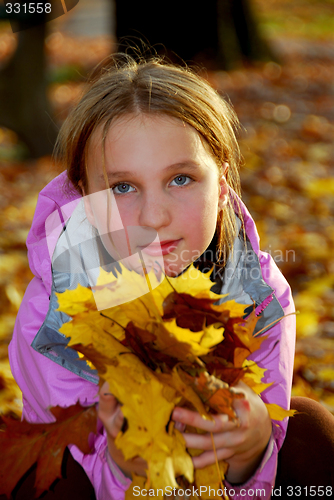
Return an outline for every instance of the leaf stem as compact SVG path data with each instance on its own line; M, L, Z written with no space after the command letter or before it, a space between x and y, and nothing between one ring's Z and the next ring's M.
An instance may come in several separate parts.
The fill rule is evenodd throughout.
M100 313L101 316L107 319L108 319L116 324L125 331L126 329L126 327L124 327L114 319L109 317L106 315L102 313ZM104 331L109 334L110 333L105 330L102 331Z
M227 495L224 494L224 490L223 479L221 476L218 459L215 445L214 440L213 434L211 431L210 433L212 444L213 449L215 457L215 462L217 470L218 477L220 485L221 490L223 493L222 498L226 499L224 500L229 500Z
M149 279L148 276L147 270L142 256L142 252L140 251L139 250L139 255L142 267L144 271L144 275L148 286L152 301L153 308L155 312L156 320L161 323L163 322L162 318L154 299L152 292L153 290Z
M293 315L295 315L299 312L297 311L295 312L293 312L286 315L284 315L276 320L267 325L254 335L254 337L256 337L260 335L263 331L269 329L267 328L273 325L278 322L284 318Z

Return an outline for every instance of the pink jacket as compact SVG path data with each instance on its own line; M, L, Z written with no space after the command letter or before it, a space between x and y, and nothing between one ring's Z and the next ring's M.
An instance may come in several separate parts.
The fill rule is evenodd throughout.
M9 355L12 372L23 393L23 417L30 422L53 422L53 417L48 408L54 406L68 407L78 401L83 405L90 405L98 401L98 386L93 382L81 377L33 349L31 345L48 312L52 281L50 254L52 250L46 243L45 223L48 217L63 206L73 202L73 208L80 197L78 193L65 188L66 173L63 172L43 189L39 196L32 226L27 239L28 255L30 267L35 276L28 287L21 305L16 322L12 340L9 347ZM259 251L259 239L255 224L245 206L242 206L250 255L254 256L249 265L250 276L244 277L236 284L232 267L231 274L223 278L222 293L229 292L232 299L240 293L240 281L250 297L256 301L259 311L264 309L260 327L281 316L282 309L287 314L295 311L289 286L269 254ZM253 354L253 360L263 367L267 368L264 381L274 383L261 396L264 402L277 404L285 408L289 407L292 381L295 337L295 316L288 316L267 330L268 339L263 342L260 351ZM111 463L107 453L107 443L105 434L102 429L94 438L94 453L84 456L74 444L70 447L73 457L82 465L95 488L97 500L122 500L131 482ZM262 500L270 498L276 475L277 461L277 454L283 443L287 426L287 419L282 422L274 422L272 435L262 462L254 475L245 485L232 486L225 482L231 498L251 500L258 498ZM251 269L255 267L259 267L261 276L256 276ZM58 233L54 234L54 247L62 229L60 225ZM273 300L265 300L271 293Z

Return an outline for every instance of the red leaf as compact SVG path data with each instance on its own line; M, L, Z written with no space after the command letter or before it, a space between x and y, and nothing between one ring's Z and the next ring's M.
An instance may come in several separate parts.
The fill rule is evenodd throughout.
M217 299L199 298L183 293L172 292L163 302L164 311L163 320L176 318L176 322L179 327L187 328L195 332L203 330L203 325L209 326L214 323L220 322L225 324L228 321L229 317L228 311L215 311L211 306L215 303Z
M217 356L224 359L229 363L234 364L234 352L236 348L240 348L247 349L245 345L233 331L228 328L226 328L224 332L224 338L223 342L216 347L212 353L212 355ZM240 322L240 318L236 318L229 321L233 329L233 324Z
M43 424L32 424L25 421L19 421L9 417L3 416L1 425L0 440L1 453L0 458L0 494L4 494L9 498L12 491L17 483L33 464L37 461L36 480L35 485L37 497L47 490L56 479L61 477L61 467L64 450L70 444L74 444L80 448L82 452L86 454L90 452L88 441L89 434L96 431L96 413L95 406L84 408L77 404L65 409L58 407L52 408L51 411L57 420L55 423Z

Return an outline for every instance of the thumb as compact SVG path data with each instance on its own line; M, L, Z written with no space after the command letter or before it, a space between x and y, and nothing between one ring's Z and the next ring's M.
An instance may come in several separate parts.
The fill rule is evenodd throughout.
M118 405L118 402L116 398L110 392L109 386L108 382L105 382L102 386L99 392L99 406L98 411L101 412L106 412L106 414L113 413L116 409Z
M115 438L122 427L124 421L124 417L119 403L115 397L109 392L109 386L106 382L101 388L99 394L99 402L97 410L98 416L105 428L108 434L113 438Z

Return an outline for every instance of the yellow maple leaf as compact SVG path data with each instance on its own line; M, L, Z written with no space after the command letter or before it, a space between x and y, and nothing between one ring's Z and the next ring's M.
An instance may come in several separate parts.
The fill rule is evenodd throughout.
M155 319L145 304L143 298L141 298L130 302L126 304L122 304L114 308L103 311L103 314L107 317L111 318L117 324L121 325L125 328L130 321L132 321L134 325L145 330L150 330L150 326Z
M94 356L96 352L98 355L102 355L112 363L118 363L118 358L124 355L131 355L136 358L127 347L124 346L119 342L109 333L103 329L101 329L99 324L92 321L90 322L86 321L86 328L80 323L70 330L71 337L68 346L81 344L85 346L93 345L94 347L90 360L94 365ZM66 335L71 322L65 324L61 327L60 332Z
M185 443L182 435L175 430L172 436L166 432L166 428L173 409L180 399L176 390L169 386L160 382L150 369L145 366L136 356L108 333L103 331L93 322L82 337L79 331L71 338L70 345L80 342L84 344L93 344L96 351L95 356L100 360L99 353L109 359L109 365L104 364L102 375L104 380L108 381L110 390L123 405L122 410L128 422L128 428L126 432L118 435L115 442L122 450L127 460L139 455L148 462L148 475L153 488L158 488L171 484L177 487L176 478L176 469L189 480L193 480L193 469L192 462L186 450ZM94 352L91 359L94 364Z
M117 278L111 273L106 272L101 267L97 283L94 289L94 297L99 310L109 309L116 306L127 303L146 295L157 286L159 283L153 270L144 276L132 270L133 271L128 270L125 266L121 265L121 272L117 272Z
M119 433L115 441L116 446L122 449L124 455L127 460L139 455L148 462L148 479L152 488L164 488L167 484L177 488L176 478L176 469L192 481L193 471L192 461L186 450L185 442L181 434L174 430L174 436L169 435L166 430L173 408L180 401L176 391L169 386L164 385L141 363L133 371L132 356L121 356L119 365L115 367L109 367L105 376L111 391L123 404L122 411L128 422L128 428L125 433ZM139 377L139 369L144 373ZM126 378L127 383L123 384Z
M287 417L294 416L297 412L297 410L286 410L276 404L274 404L264 403L267 408L269 415L272 420L276 420L280 421Z
M223 302L219 305L214 305L213 304L212 309L216 311L222 311L220 312L228 311L228 313L230 318L242 318L244 314L245 309L249 306L248 305L240 304L233 300L228 300L230 301L225 301ZM219 297L223 297L225 296L221 296Z
M152 333L156 334L155 348L161 352L167 355L183 361L189 360L192 361L198 356L206 354L209 350L209 349L201 347L200 340L202 338L203 332L192 332L191 330L183 328L177 326L175 318L170 321L153 325L153 329Z
M181 433L174 428L174 422L170 422L169 427L169 434L174 436L172 451L171 449L175 475L177 477L183 475L189 482L193 482L194 478L194 472L192 460L190 454L184 454L185 446L184 439Z
M123 381L126 375L126 368L118 366L117 369L109 369L106 378L109 384L111 392L123 403L122 411L124 415L128 420L128 428L126 432L117 436L116 445L122 448L125 458L130 459L140 454L144 458L151 459L151 450L154 445L159 447L162 451L169 452L168 446L171 440L166 432L166 427L174 407L179 398L175 396L176 392L169 388L172 396L169 401L165 396L165 387L156 378L152 376L148 379L135 380L132 376L127 378L127 382L120 387L118 382L112 381L110 377L116 371L120 373ZM132 394L129 399L129 392ZM120 375L116 378L119 379Z
M214 284L211 280L210 277L212 270L204 273L195 268L192 263L182 274L175 278L171 277L165 278L159 286L153 290L153 297L156 298L158 304L162 303L166 296L174 290L179 294L184 293L197 297L213 298L217 300L226 295L220 295L210 291Z
M223 340L224 327L218 327L214 324L204 328L202 331L194 332L189 329L178 326L174 317L172 320L156 325L151 332L156 334L156 340L155 345L158 350L168 355L184 361L189 360L193 360L194 358L206 355L210 350L214 346ZM149 332L152 329L148 328Z
M74 316L77 314L92 310L92 311L96 310L96 306L92 291L86 287L81 286L83 285L78 284L77 288L73 290L67 290L63 293L56 293L58 300L59 305L58 310L64 312L70 316Z
M266 389L272 385L272 383L263 383L262 380L266 371L264 368L260 368L257 364L252 361L245 360L242 365L245 369L247 366L247 372L246 369L242 378L243 382L244 382L250 387L251 387L254 392L259 395Z
M223 341L224 335L224 327L223 327L218 324L213 324L203 329L203 335L200 341L200 344L203 348L210 349L218 344Z
M176 480L177 476L182 475L188 479L191 483L193 480L193 465L191 457L186 451L184 439L181 433L174 431L176 433L175 437L166 440L166 446L168 446L168 455L166 450L161 450L161 443L153 443L147 454L149 457L149 465L147 486L149 485L156 490L159 489L163 489L167 486L178 488L178 484Z
M133 473L132 476L132 482L129 488L126 490L125 495L125 500L133 500L134 497L137 496L137 491L141 491L145 489L146 477L142 476L139 476ZM163 498L164 496L159 493L157 496L159 498ZM133 494L135 490L136 494Z
M201 495L202 500L213 499L220 499L222 498L228 500L227 494L222 496L217 494L218 490L224 489L223 480L225 477L226 472L228 468L228 464L222 461L218 462L219 468L217 471L217 464L215 463L205 467L205 468L195 470L195 478L196 488L200 489Z
M71 344L75 343L75 344L80 342L85 343L87 338L89 339L93 332L97 330L103 330L105 327L107 322L105 318L102 317L98 311L87 311L76 314L72 320L64 323L60 329L60 332L72 338Z

